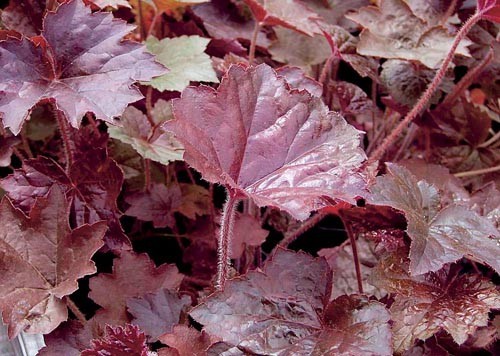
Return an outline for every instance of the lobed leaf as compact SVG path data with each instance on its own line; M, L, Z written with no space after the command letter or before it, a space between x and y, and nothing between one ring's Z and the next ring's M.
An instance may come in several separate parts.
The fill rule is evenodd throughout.
M2 287L0 291L0 306L4 322L8 325L10 338L15 337L22 330L32 333L47 333L53 330L63 321L67 319L67 310L62 298L72 293L78 289L77 279L96 272L95 264L90 260L92 256L103 244L103 238L107 225L102 222L81 226L73 230L69 226L69 204L59 186L54 186L50 190L46 198L37 198L28 216L14 207L8 198L4 198L0 206L0 272L0 283Z
M106 335L101 338L92 340L92 349L83 350L81 354L83 356L100 356L104 355L123 356L131 355L142 356L149 356L149 351L145 335L136 325L127 324L123 327L120 326L114 327L107 325L105 331Z
M319 98L312 97L307 91L291 90L283 78L278 76L271 68L265 65L247 68L234 64L223 79L217 91L209 87L187 88L179 99L173 101L175 119L164 124L165 128L173 132L186 149L185 158L186 162L202 173L204 179L222 184L252 198L259 206L271 205L287 211L296 218L305 219L312 210L331 204L334 198L354 203L356 197L363 194L367 177L359 170L366 156L360 146L359 133L339 115L329 111Z
M9 127L14 134L18 134L33 108L38 102L47 100L54 101L58 110L62 111L72 126L78 127L82 117L88 112L93 112L97 118L113 123L113 118L122 114L129 103L139 100L143 96L131 85L136 81L146 81L165 72L164 67L154 62L151 55L145 52L143 46L129 41L122 41L122 37L131 32L133 28L122 21L114 19L112 15L107 13L94 13L80 0L71 0L59 6L56 12L49 12L44 16L42 32L37 41L42 44L36 45L33 39L23 39L9 38L0 42L0 111L3 117L4 126Z

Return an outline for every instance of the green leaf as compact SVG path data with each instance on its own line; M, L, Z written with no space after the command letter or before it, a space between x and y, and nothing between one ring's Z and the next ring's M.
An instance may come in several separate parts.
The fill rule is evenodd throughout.
M210 40L199 36L183 36L175 38L166 38L161 41L154 37L150 37L146 42L147 49L156 56L157 61L169 68L171 72L153 79L148 84L156 89L162 91L168 90L175 91L181 91L188 86L190 81L209 82L217 83L219 82L211 63L210 57L204 52Z

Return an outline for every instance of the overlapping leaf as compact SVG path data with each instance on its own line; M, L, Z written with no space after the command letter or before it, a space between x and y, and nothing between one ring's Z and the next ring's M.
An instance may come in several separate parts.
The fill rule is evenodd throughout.
M142 157L164 164L177 160L182 160L183 154L183 147L171 134L164 131L160 126L161 121L154 126L149 122L147 117L139 110L131 106L125 109L120 121L120 126L109 126L108 131L111 137L131 145Z
M48 12L44 19L42 35L37 40L38 45L26 38L18 39L10 38L0 43L0 92L0 111L3 117L4 126L9 127L13 133L17 134L35 104L43 100L53 100L74 127L78 127L81 119L86 112L93 112L97 118L112 122L114 117L121 115L128 104L143 97L132 85L136 80L147 81L153 77L165 73L165 68L159 64L154 62L151 55L145 52L143 46L129 41L122 41L122 37L133 29L122 21L114 20L112 14L102 13L91 13L90 9L83 4L82 0L72 0L59 6L56 12Z
M189 313L195 320L203 325L206 332L247 352L261 354L273 354L285 350L302 339L321 329L321 315L329 298L331 273L325 260L313 258L303 253L297 253L279 249L265 266L262 272L252 271L243 277L228 281L223 292L215 293Z
M156 292L143 295L145 296L131 298L127 300L127 310L133 317L133 322L143 329L152 341L157 340L160 335L172 332L174 325L178 324L181 312L191 305L191 299L188 295L180 296L175 292L165 289Z
M100 220L106 220L109 227L106 240L107 247L116 250L127 249L130 243L123 232L119 221L120 213L117 207L116 200L120 193L123 180L123 174L117 164L107 156L106 150L98 149L88 151L72 164L68 174L56 163L52 160L42 156L35 159L24 161L22 169L17 170L11 175L0 181L0 185L6 192L16 206L28 212L34 204L35 198L44 196L53 185L60 185L68 195L74 197L72 204L72 210L75 214L77 226L87 223L93 223Z
M482 12L482 17L494 22L500 23L500 2L497 0L477 0L477 2L478 12Z
M123 356L131 355L138 356L149 356L149 350L146 341L146 335L135 325L127 324L123 327L120 326L114 327L107 325L105 331L106 335L98 339L92 340L92 348L82 351L81 356L100 356L104 355Z
M187 88L179 99L173 102L175 119L164 124L165 129L173 131L186 149L185 158L186 162L202 173L204 179L222 184L252 198L260 206L271 205L285 210L297 218L305 219L312 210L331 204L334 198L354 203L356 197L362 195L365 188L365 175L359 171L365 155L360 146L359 133L339 115L329 111L319 98L313 97L305 91L290 90L285 80L266 65L247 68L235 64L223 79L217 91L209 87Z
M104 308L96 314L98 320L104 320L108 323L120 324L129 321L126 312L126 304L128 299L134 297L139 297L149 293L155 292L160 289L176 289L180 284L182 277L175 266L165 264L159 267L155 267L153 262L145 254L139 255L129 252L123 252L119 258L114 261L112 274L100 274L90 280L90 290L89 297L102 307Z
M371 282L391 293L395 293L395 300L390 309L393 321L394 345L396 352L401 352L411 347L416 339L424 340L443 329L450 333L456 343L463 344L467 339L468 335L474 334L478 327L486 326L488 322L490 309L500 308L500 294L493 284L479 276L461 274L447 266L436 272L432 272L421 276L413 277L408 274L408 259L403 255L396 253L385 258L375 269Z
M422 20L413 14L409 6L402 0L381 0L379 7L370 6L361 9L355 13L345 16L360 24L364 29L360 36L360 41L357 47L358 53L368 56L399 59L416 60L430 68L436 68L445 57L450 49L454 38L442 27L430 27ZM467 40L462 40L455 53L468 56L469 52L466 47L472 43Z
M315 13L306 7L301 1L297 0L286 1L282 0L244 0L247 5L249 6L257 21L263 24L270 25L280 25L305 34L311 36L315 34L321 34L321 30L317 22L320 21L320 17Z
M72 231L69 226L69 204L60 188L55 185L49 192L46 198L37 198L28 216L14 207L8 199L4 198L0 206L0 271L0 283L2 287L0 291L0 307L4 321L9 327L9 337L14 337L23 330L35 333L47 333L53 330L63 321L67 319L66 305L61 299L78 289L77 279L97 271L91 259L92 255L103 245L103 238L107 225L102 222L91 225L84 225Z
M497 242L500 237L498 229L486 218L463 206L452 204L444 208L441 207L440 194L436 188L423 180L417 180L406 168L393 164L387 164L389 174L378 178L376 183L372 188L373 194L370 201L374 204L390 206L401 211L405 214L408 224L407 232L412 240L410 252L410 272L415 275L439 270L444 264L453 262L463 257L467 257L490 266L499 273L500 265L498 258L500 254L500 247Z
M190 81L219 83L218 79L214 70L209 56L204 52L210 40L199 36L181 36L181 37L161 39L161 41L154 37L150 37L146 42L147 49L154 54L157 60L169 69L168 73L152 79L149 84L155 88L161 91L169 90L174 91L181 91L189 85Z

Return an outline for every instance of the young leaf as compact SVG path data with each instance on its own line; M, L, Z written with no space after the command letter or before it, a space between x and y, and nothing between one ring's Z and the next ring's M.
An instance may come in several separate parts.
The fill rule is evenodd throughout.
M321 19L318 15L307 8L301 1L297 0L285 1L287 0L244 0L247 5L249 6L257 21L270 26L277 25L289 28L295 31L311 36L322 33L320 28L317 23Z
M166 132L158 125L152 126L147 117L139 110L134 107L130 106L125 109L120 121L120 126L109 125L108 130L110 137L131 145L141 156L147 159L167 165L170 161L182 160L184 150L182 146L171 134Z
M129 41L122 41L122 37L133 29L124 22L114 19L112 15L107 13L94 13L79 0L71 0L59 6L56 12L47 12L43 22L43 31L37 39L38 46L33 40L9 38L0 42L0 67L2 71L0 78L0 111L3 117L4 126L9 127L14 134L18 134L34 105L43 100L52 100L74 127L78 127L82 117L88 112L93 112L97 118L113 123L113 118L122 114L129 103L139 100L143 96L131 85L136 81L149 81L152 77L166 73L164 67L154 62L151 55L145 52L143 46Z
M182 193L180 188L178 185L174 185L167 187L163 184L156 184L155 182L147 192L137 192L130 194L125 198L127 203L131 205L125 212L125 215L133 216L144 221L152 221L155 228L170 227L175 227L175 219L174 214L182 202Z
M489 20L493 22L500 23L500 4L499 0L477 0L478 13L479 12L483 12L482 17Z
M126 314L126 304L128 299L134 297L139 297L152 292L162 289L176 289L181 284L182 276L174 265L169 265L165 264L159 267L155 267L153 263L146 254L135 254L124 250L119 258L114 261L112 274L101 274L90 279L90 290L89 297L98 304L104 308L96 314L100 320L104 320L108 323L112 322L117 324L127 322L128 318Z
M169 68L169 72L159 77L153 78L149 84L156 89L162 91L168 90L175 91L181 91L189 85L190 81L219 83L219 81L214 70L209 56L204 52L211 39L196 36L181 36L181 37L161 39L161 41L154 37L149 37L146 42L147 49L152 53L159 62Z
M190 314L196 321L204 325L204 329L209 335L217 337L250 353L265 354L277 354L321 328L320 316L329 298L331 274L325 259L315 259L305 254L278 249L271 260L267 262L262 271L251 271L243 277L228 281L223 292L217 292L193 309Z
M173 332L174 325L178 324L181 312L191 305L191 298L185 295L181 297L177 293L166 289L162 289L154 293L150 293L146 294L141 297L135 297L127 300L127 310L133 317L132 322L140 327L145 331L151 341L156 341L160 335Z
M448 266L436 272L432 272L421 276L413 277L408 274L408 259L401 254L397 253L386 257L376 266L371 279L373 284L395 294L395 300L390 309L393 322L394 344L396 352L401 352L411 347L416 339L424 340L443 329L450 333L456 343L461 344L481 326L486 326L488 322L490 309L500 308L500 294L493 284L482 277L459 273Z
M105 355L122 356L128 356L132 355L137 356L148 356L149 350L146 341L146 335L135 325L127 324L123 327L119 326L116 327L106 326L105 335L104 337L98 339L92 340L92 348L82 351L81 356L101 356Z
M45 198L37 198L28 216L14 207L8 198L4 198L0 206L0 272L0 283L2 287L0 291L0 306L4 322L9 326L9 337L13 338L22 330L34 333L48 333L54 329L63 321L67 319L67 310L65 304L61 299L78 289L77 280L82 277L96 272L95 264L90 260L92 256L103 244L103 238L107 225L101 222L90 225L84 225L72 231L69 226L69 204L60 188L55 185Z
M331 204L333 198L353 202L356 197L362 195L365 188L366 177L359 169L366 157L360 146L359 133L338 114L329 111L319 98L313 97L305 91L291 90L285 80L266 65L246 68L241 65L233 65L222 81L217 91L209 87L185 88L181 97L173 102L175 119L164 124L165 129L173 131L186 149L185 158L186 162L202 173L204 179L222 184L252 198L260 206L270 205L285 210L297 218L305 219L312 210Z
M178 352L178 356L203 356L207 355L207 350L212 343L210 336L205 332L200 332L194 328L183 325L174 325L172 333L165 334L159 337L160 341L174 349ZM159 354L162 355L161 350Z
M441 209L440 204L440 196L436 188L423 180L418 181L406 168L395 164L387 164L389 174L378 178L376 183L372 188L371 202L376 205L386 205L402 211L405 215L408 223L407 233L412 240L410 251L410 271L412 275L416 275L439 270L444 264L453 262L463 257L467 257L490 266L498 272L500 271L500 263L498 259L500 248L496 240L500 238L499 232L489 220L462 206L453 204Z
M430 68L437 68L449 51L454 38L444 27L431 27L413 13L405 1L401 0L381 0L378 7L370 6L362 8L354 13L345 16L364 27L360 37L360 41L357 47L357 52L361 55L400 59L416 60ZM470 56L466 47L472 43L467 39L459 43L456 53L461 55Z

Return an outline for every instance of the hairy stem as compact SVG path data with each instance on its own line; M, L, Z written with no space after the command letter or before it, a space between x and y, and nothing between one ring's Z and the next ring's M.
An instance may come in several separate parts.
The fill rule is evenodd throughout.
M407 115L385 139L382 143L370 156L366 164L368 166L381 159L388 148L393 144L404 129L424 110L435 91L437 90L445 75L447 69L459 44L470 30L482 17L482 13L476 12L473 16L466 21L457 34L447 55L443 61L434 78L425 91L417 103Z
M73 163L73 157L75 148L74 144L70 138L70 133L67 122L62 112L54 108L54 111L57 121L63 143L63 147L65 155L66 163L66 172L68 172L70 167Z
M252 35L249 51L249 64L252 65L255 58L256 46L258 34L260 31L261 27L261 23L257 21L256 20L254 29Z
M224 206L218 240L218 261L216 283L216 290L221 291L224 289L229 274L230 260L230 251L231 241L235 217L239 200L237 194L230 190L228 190L228 196Z

